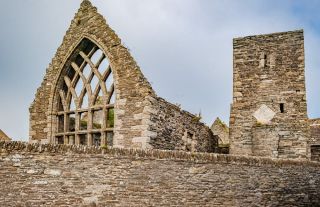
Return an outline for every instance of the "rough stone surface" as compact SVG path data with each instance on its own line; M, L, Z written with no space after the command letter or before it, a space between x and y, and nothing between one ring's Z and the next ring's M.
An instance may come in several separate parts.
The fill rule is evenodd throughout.
M265 124L269 124L275 115L276 113L273 111L267 106L263 104L263 105L260 106L260 107L253 115L256 119L258 123Z
M150 144L154 149L177 150L196 152L213 152L215 146L217 146L218 142L216 137L214 137L209 127L199 121L199 117L182 110L177 106L170 103L161 98L153 99L153 112L151 115L151 119L152 125L150 129L151 131L155 132L156 136L151 139Z
M214 133L212 134L218 138L219 145L225 145L225 146L229 145L229 128L224 122L219 119L221 118L217 118L214 122L211 127L211 131Z
M81 42L85 38L96 44L107 56L112 70L116 97L114 107L115 118L114 125L114 135L112 145L121 148L140 148L145 149L149 148L178 149L184 149L180 145L185 145L186 142L194 142L198 139L199 143L195 145L195 150L206 151L212 151L214 142L212 134L205 125L196 120L191 121L192 117L191 115L172 108L166 109L166 104L170 108L170 104L158 98L147 80L146 80L139 67L127 49L121 44L121 40L107 24L105 19L98 13L96 8L92 6L90 2L85 0L76 14L64 38L62 43L47 70L43 81L30 108L30 143L55 143L58 126L57 121L58 95L57 89L62 87L59 81L62 74L66 74L67 66L70 62L73 54L77 51ZM190 140L183 141L185 132L190 130L196 136ZM161 120L156 120L156 114L160 114L165 118ZM88 138L88 145L92 144L91 138ZM176 111L175 116L171 117L172 111ZM166 126L174 122L175 126ZM168 143L160 143L160 141L167 141ZM105 144L101 141L101 145Z
M246 37L234 39L233 44L234 56L233 71L234 80L233 91L233 101L231 109L230 122L230 153L234 154L268 156L283 158L309 158L307 146L310 137L310 133L308 124L304 70L305 66L304 61L304 41L303 30ZM262 106L269 108L269 113L258 113Z
M8 135L6 135L0 128L0 141L11 141L11 139L12 138L8 137Z
M319 163L307 161L287 160L201 153L189 153L185 152L152 150L148 151L138 150L114 149L104 150L94 147L81 146L47 145L0 142L0 183L1 187L0 196L0 206L318 206L320 202L319 186L320 188Z
M311 119L310 121L309 119L310 127L311 137L309 143L311 156L311 160L318 161L320 162L320 119Z

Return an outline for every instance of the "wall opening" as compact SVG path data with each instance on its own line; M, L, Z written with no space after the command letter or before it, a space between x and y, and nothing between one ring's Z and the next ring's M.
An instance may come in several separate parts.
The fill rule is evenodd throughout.
M314 161L320 161L320 145L311 145L311 160Z
M58 123L54 133L55 138L57 144L73 144L103 146L107 144L112 146L114 126L114 98L115 93L112 69L106 56L100 48L88 39L84 39L74 51L68 60L67 60L58 82L56 96L57 103L56 110ZM67 105L63 108L61 105Z
M285 112L284 105L284 103L280 103L280 112L283 113Z

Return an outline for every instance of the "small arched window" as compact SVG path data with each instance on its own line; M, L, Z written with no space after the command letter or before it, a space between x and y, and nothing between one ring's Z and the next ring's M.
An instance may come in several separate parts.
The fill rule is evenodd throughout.
M65 65L58 81L56 96L56 113L55 142L58 144L69 144L94 145L98 146L105 145L112 145L113 139L114 115L115 90L114 87L112 69L106 56L102 50L90 40L84 39L75 50Z

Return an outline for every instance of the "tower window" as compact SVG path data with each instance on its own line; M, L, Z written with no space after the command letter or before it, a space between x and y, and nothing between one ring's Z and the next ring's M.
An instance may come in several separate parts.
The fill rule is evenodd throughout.
M284 103L280 103L280 112L283 113L284 113Z

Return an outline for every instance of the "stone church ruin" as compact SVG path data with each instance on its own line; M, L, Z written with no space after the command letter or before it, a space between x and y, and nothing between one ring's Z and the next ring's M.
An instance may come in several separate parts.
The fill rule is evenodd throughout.
M84 0L74 18L63 40L47 70L43 81L30 108L30 143L46 143L72 145L103 146L111 146L118 148L155 149L200 152L222 152L217 145L234 155L248 155L278 158L297 158L319 160L320 151L319 120L309 120L307 116L307 108L304 69L304 37L303 30L237 38L233 42L233 100L230 117L230 128L217 119L211 128L200 122L197 116L185 111L157 96L128 50L122 44L121 40L88 0Z
M30 108L30 143L52 143L57 144L110 146L122 148L158 149L191 151L195 152L212 152L217 143L209 127L199 121L199 117L182 110L177 106L168 102L157 96L150 84L146 79L135 61L126 48L122 44L120 39L88 0L84 0L73 20L47 71L43 81Z
M11 141L0 129L0 206L211 206L320 206L320 178L319 174L320 162L320 119L308 119L305 93L303 31L296 31L238 38L234 39L234 84L229 127L217 117L211 128L200 122L200 117L187 112L157 96L135 61L119 38L88 0L83 0L63 40L47 70L41 85L30 108L30 138L29 143Z

